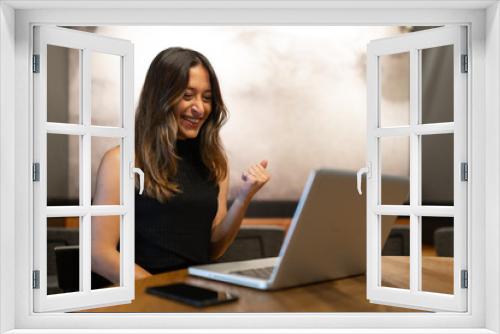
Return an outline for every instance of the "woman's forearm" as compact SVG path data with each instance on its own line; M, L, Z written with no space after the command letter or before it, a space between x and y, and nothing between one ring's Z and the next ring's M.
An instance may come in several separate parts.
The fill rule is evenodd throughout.
M92 271L102 276L110 281L115 284L119 284L120 274L120 253L114 249L106 250L100 249L96 247L92 255Z
M215 219L216 221L212 229L210 259L216 259L222 256L234 240L239 230L240 226L250 202L253 197L262 187L269 180L270 176L266 170L268 163L266 159L257 164L252 166L245 171L242 175L243 182L233 203L219 224L217 220L222 219L217 215ZM223 205L225 212L225 195L219 198L219 206Z
M135 265L135 280L146 278L150 276L152 276L153 275L140 266L136 264Z
M234 240L239 230L249 204L251 200L250 195L242 198L238 197L235 199L221 223L217 224L212 231L211 242L211 258L216 259L223 255Z
M92 256L92 270L96 273L102 276L110 281L115 284L120 284L120 254L117 250L113 249L108 251L98 251L98 254ZM135 263L135 280L151 276L151 274L141 267Z

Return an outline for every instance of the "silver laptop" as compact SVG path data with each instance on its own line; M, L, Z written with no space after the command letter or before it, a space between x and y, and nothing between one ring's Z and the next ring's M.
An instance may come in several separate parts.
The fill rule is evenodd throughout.
M278 257L194 266L188 268L188 274L263 290L272 290L355 275L364 273L366 265L366 198L356 192L356 173L327 169L311 171L300 199ZM384 177L383 190L384 202L404 204L408 197L408 179L393 177ZM383 224L382 236L384 243L397 216L393 216L392 223Z

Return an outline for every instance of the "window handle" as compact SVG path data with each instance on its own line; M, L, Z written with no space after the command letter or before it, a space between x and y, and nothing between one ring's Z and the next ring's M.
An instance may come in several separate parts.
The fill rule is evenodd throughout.
M365 174L366 174L367 178L370 178L371 176L371 164L370 161L366 167L363 167L357 171L357 189L359 194L362 195L362 191L361 186L362 188L362 175Z
M135 174L138 174L139 176L139 194L142 195L144 188L144 172L139 168L134 167L133 163L131 161L130 164L130 177L133 178L134 178Z

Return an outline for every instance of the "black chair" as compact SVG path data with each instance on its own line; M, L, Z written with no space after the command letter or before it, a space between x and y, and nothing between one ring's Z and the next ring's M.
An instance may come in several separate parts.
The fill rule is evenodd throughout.
M79 282L80 278L79 267L79 245L72 245L70 246L59 246L55 248L55 253L57 269L57 276L59 288L64 292L72 292L79 291ZM113 285L110 281L99 275L93 272L91 274L91 289L98 289Z
M58 283L58 273L56 263L56 259L55 248L62 246L77 245L79 242L79 230L76 228L54 227L47 227L47 294L55 294L63 292Z
M392 228L384 246L382 252L382 256L409 256L409 248L410 236L409 225L399 225L395 224Z
M266 257L274 257L279 255L279 252L285 236L285 231L283 227L278 226L258 225L252 226L242 226L233 243L222 257L216 262L227 262L247 260Z
M286 200L252 200L249 205L245 215L246 218L282 218L286 217L290 218L294 215L296 208L298 204L298 201ZM228 203L228 207L230 207L233 201L231 199Z
M69 246L61 246L55 247L55 256L56 258L58 286L64 292L72 292L79 291L79 245L71 245Z
M454 254L453 249L453 240L454 236L453 231L453 227L441 227L436 229L434 233L434 243L437 255L444 257L453 257Z
M242 226L235 240L226 252L217 262L226 262L246 260L267 257L273 257L278 256L285 234L284 228L279 226L256 225L254 226ZM71 245L69 246L59 246L55 247L55 256L57 268L57 277L59 288L64 292L72 292L79 291L79 245ZM103 277L93 272L91 281L92 289L97 289L110 286L112 283Z

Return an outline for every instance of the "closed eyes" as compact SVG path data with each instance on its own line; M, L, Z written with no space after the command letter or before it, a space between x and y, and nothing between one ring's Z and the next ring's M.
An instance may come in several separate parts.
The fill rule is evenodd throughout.
M189 101L194 98L195 94L189 92L185 92L183 96L183 99L187 101ZM210 95L205 95L201 97L204 102L211 102L212 100L212 96Z

